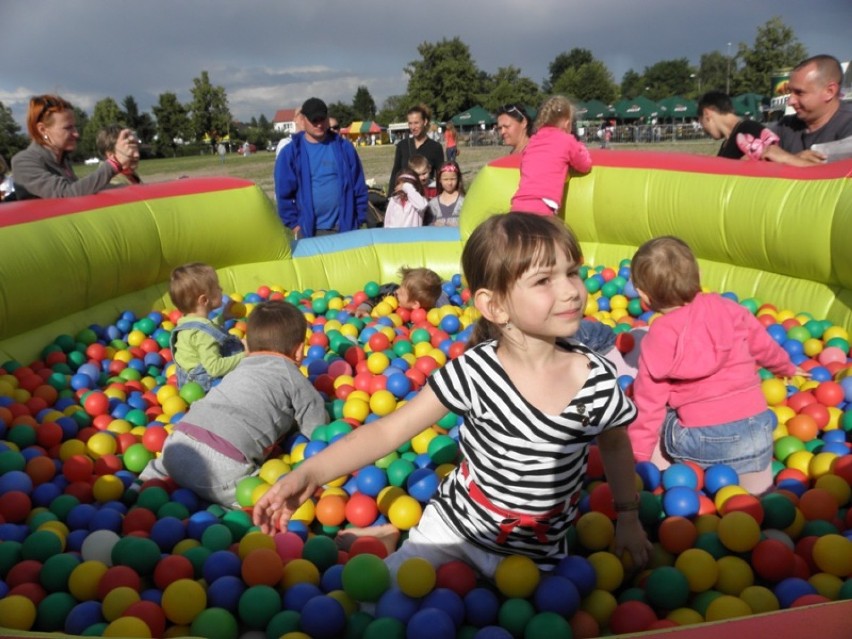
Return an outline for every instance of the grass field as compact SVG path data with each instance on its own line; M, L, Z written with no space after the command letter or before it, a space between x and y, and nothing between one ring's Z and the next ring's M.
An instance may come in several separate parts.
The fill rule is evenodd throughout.
M227 155L224 164L217 155L203 155L169 159L144 160L140 165L139 173L144 182L158 182L184 177L230 176L250 180L258 184L270 198L274 200L273 172L275 153L262 151L248 157L232 154ZM373 180L378 187L386 188L393 162L394 146L379 146L357 147L368 182ZM478 146L474 147L462 147L458 158L466 186L470 184L479 170L490 161L507 154L507 148L502 146ZM673 151L709 155L715 155L719 143L710 139L699 141L651 144L613 144L612 148L623 150L637 150L659 152ZM74 167L79 178L93 171L94 167L82 166Z

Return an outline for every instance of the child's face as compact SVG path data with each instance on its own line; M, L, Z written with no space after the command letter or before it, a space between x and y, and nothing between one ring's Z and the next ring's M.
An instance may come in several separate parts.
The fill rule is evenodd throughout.
M458 187L458 175L454 172L447 171L441 174L440 179L441 186L444 192L453 193L457 191Z
M400 308L411 310L420 307L419 303L411 299L410 291L404 286L400 285L397 289L395 294Z
M223 299L223 289L218 285L210 291L207 295L201 297L206 297L206 311L209 312L221 306Z
M555 264L551 266L540 263L532 265L510 289L507 307L510 322L523 333L533 337L550 338L569 336L576 332L584 315L587 291L579 275L579 265L568 258L564 251L558 250Z
M430 178L430 172L428 168L416 171L415 172L420 182L423 187L428 186Z

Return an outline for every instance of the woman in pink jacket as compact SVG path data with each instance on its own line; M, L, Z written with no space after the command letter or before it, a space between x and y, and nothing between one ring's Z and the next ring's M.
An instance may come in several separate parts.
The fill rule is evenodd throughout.
M574 109L570 101L562 96L552 96L541 106L536 121L536 130L522 152L520 171L520 183L511 203L512 211L548 215L554 215L561 208L566 178L570 168L585 173L591 169L592 163L588 149L571 134Z
M636 460L653 462L664 469L671 461L692 461L704 467L725 463L738 472L741 486L758 496L772 486L771 460L776 419L774 413L768 409L757 370L761 365L777 375L790 376L801 372L749 311L735 302L719 295L701 293L698 264L688 245L676 237L659 237L643 244L632 258L632 280L644 304L659 313L642 342L633 398L639 410L638 418L628 429Z

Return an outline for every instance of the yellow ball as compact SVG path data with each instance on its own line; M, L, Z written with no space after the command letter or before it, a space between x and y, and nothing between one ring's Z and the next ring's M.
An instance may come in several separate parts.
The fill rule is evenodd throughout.
M131 423L126 420L120 419L115 419L110 422L107 427L107 431L118 434L127 433L131 431L134 427Z
M175 624L190 624L207 606L207 592L199 582L192 579L178 579L167 586L163 592L161 605L167 618Z
M590 554L587 559L594 569L596 574L596 588L612 592L620 586L624 579L624 566L617 556L607 551L600 551Z
M340 386L345 385L354 386L354 380L353 376L349 375L340 375L334 379L333 385L335 389L339 388Z
M590 295L588 295L584 311L584 315L589 316L596 314L599 310L597 299Z
M575 525L579 543L585 548L592 551L599 551L607 548L614 538L615 530L614 524L608 517L602 513L594 511L590 511L580 516Z
M266 549L275 550L275 543L272 537L258 531L254 531L245 534L240 541L238 547L238 553L241 559L245 559L247 555L255 550L262 549Z
M410 496L406 495L402 495L393 500L388 510L388 517L390 522L397 528L401 530L408 530L412 528L419 522L422 515L422 506L417 500Z
M28 598L21 595L10 595L0 600L0 618L3 626L14 630L27 631L31 630L36 618L37 609L34 603Z
M115 453L117 449L117 441L114 435L108 432L99 432L94 434L87 440L86 445L89 456L93 459L97 459L105 455L111 455Z
M721 518L715 514L706 514L704 515L699 515L695 520L695 526L699 535L706 532L716 532Z
M726 548L735 552L744 553L753 549L760 540L761 532L760 525L751 515L741 511L733 511L723 515L717 531L719 539Z
M852 576L852 540L838 534L827 534L818 538L813 547L812 552L814 561L821 571L844 579Z
M826 342L830 340L835 338L839 338L844 340L849 341L849 333L843 327L837 326L832 326L824 331L822 338Z
M430 342L426 341L418 343L414 345L413 354L415 358L423 357L429 354L433 348Z
M786 467L798 470L806 476L809 476L810 462L814 455L810 452L806 450L801 450L791 454L784 460Z
M369 403L370 410L377 415L382 416L388 415L396 409L397 405L396 399L390 391L384 390L377 390L371 397Z
M68 592L74 596L78 601L85 601L92 600L97 598L97 587L101 579L108 568L105 564L99 561L89 560L79 564L74 568L69 576L68 583Z
M814 484L814 487L823 489L834 495L838 502L838 505L842 507L847 505L852 497L852 487L843 478L833 474L827 474L818 478Z
M355 613L359 608L358 603L343 590L334 590L328 593L328 596L340 603L348 617Z
M434 589L436 581L436 570L427 560L417 557L412 557L404 561L400 566L397 575L397 583L401 591L410 597L419 598L424 596Z
M158 401L162 407L162 404L170 397L177 396L179 392L175 386L165 384L156 391L157 402Z
M822 341L818 339L813 338L805 340L803 346L804 352L807 356L812 357L816 356L823 350L824 346Z
M386 301L382 301L377 304L372 311L372 315L375 317L379 317L386 316L392 313L395 309Z
M103 632L103 637L114 637L118 638L125 637L131 637L150 638L152 635L149 627L141 618L128 616L129 617L121 617L109 623Z
M350 395L345 401L343 406L342 413L344 418L354 419L359 422L363 423L370 414L370 406L369 402L358 398L354 398Z
M819 594L831 600L836 600L842 587L844 582L838 576L823 572L812 574L808 579L808 582L817 589Z
M780 604L774 593L769 589L763 586L749 586L742 591L739 596L751 609L754 614L758 614L776 611L780 609Z
M200 540L189 538L188 539L184 539L176 543L172 550L172 554L177 555L182 555L191 549L200 546L201 544Z
M781 380L777 378L771 378L762 381L761 386L764 396L768 404L772 406L781 404L786 398L787 389L785 383Z
M718 566L714 557L707 551L697 548L690 548L681 553L675 561L675 567L686 576L691 592L696 593L703 592L713 587L718 577Z
M87 455L87 448L85 443L77 439L71 439L61 443L59 450L59 457L63 462L72 456L77 455Z
M126 393L121 389L117 387L111 387L104 390L104 395L112 399L116 399L122 401L126 401Z
M291 470L290 466L279 458L277 459L269 459L263 464L259 472L259 477L269 484L273 484L280 478Z
M390 507L396 499L407 494L403 488L397 486L388 485L378 493L376 500L380 512L386 517L388 516Z
M591 592L581 603L581 608L595 619L601 628L608 627L611 616L618 604L617 600L611 592L605 590L597 589Z
M736 495L747 495L748 491L741 486L732 484L723 487L717 491L714 497L714 501L717 511L721 512L722 508L727 500Z
M718 573L718 577L714 588L725 594L737 596L747 587L754 585L754 574L749 564L744 560L735 556L724 556L717 560Z
M423 454L428 452L428 444L439 434L430 427L422 431L413 437L411 441L412 448L416 454Z
M103 475L97 478L93 485L93 496L99 503L103 503L120 500L125 491L124 485L120 478L114 475Z
M683 626L699 624L704 622L703 616L697 611L691 608L678 608L673 610L666 615L666 619L674 622L679 626Z
M808 476L814 479L820 478L831 473L831 468L834 461L837 457L837 453L827 452L821 452L814 455L809 462L808 471Z
M296 465L304 460L304 453L307 443L300 443L294 445L291 449L289 456L290 456L290 462L292 465Z
M181 396L171 396L161 405L164 415L171 416L180 413L184 413L189 408L187 403Z
M284 565L281 585L285 591L291 587L299 583L309 583L315 585L319 585L320 581L320 575L319 570L315 564L308 560L299 558L291 560Z
M738 597L727 595L723 595L713 600L708 606L706 612L706 622L718 621L740 617L750 616L753 612L748 604Z
M315 517L315 503L311 500L306 500L293 514L291 519L297 521L301 521L308 525L314 521Z
M494 577L495 584L502 594L510 598L527 598L531 596L540 582L540 570L533 560L525 556L511 555L501 560L496 569Z
M112 621L121 616L130 605L141 600L140 594L134 589L130 587L124 586L110 590L104 598L102 602L102 610L104 618L108 621Z
M796 412L788 406L775 406L770 408L775 414L778 421L778 425L773 433L773 439L776 439L787 434L786 428L785 427L782 434L778 434L782 432L782 428L790 419L796 415Z

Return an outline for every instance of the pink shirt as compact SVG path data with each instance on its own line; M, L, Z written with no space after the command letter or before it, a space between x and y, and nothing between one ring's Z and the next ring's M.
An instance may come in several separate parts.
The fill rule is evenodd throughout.
M639 411L638 418L627 428L637 461L649 460L659 437L667 406L675 410L684 427L697 427L721 424L753 416L765 410L767 406L756 367L763 366L778 375L792 376L796 370L785 350L773 340L762 325L742 306L717 294L701 293L692 302L655 319L641 344L638 372L633 387L633 398Z
M545 126L533 135L522 152L520 184L511 202L512 211L551 215L555 212L542 200L545 198L554 202L561 207L569 167L584 173L589 171L592 165L591 158L587 148L572 135L557 127Z

